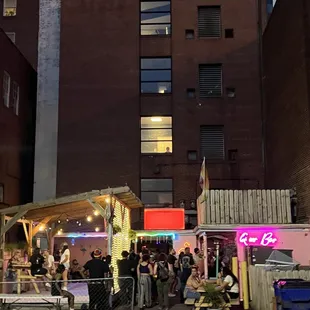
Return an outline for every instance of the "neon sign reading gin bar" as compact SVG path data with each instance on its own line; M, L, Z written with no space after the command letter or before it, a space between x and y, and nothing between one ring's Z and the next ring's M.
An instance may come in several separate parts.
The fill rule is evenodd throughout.
M267 232L263 233L259 232L252 231L254 232L244 232L240 234L239 235L238 240L241 245L248 246L273 246L277 243L278 239L276 238L272 232Z

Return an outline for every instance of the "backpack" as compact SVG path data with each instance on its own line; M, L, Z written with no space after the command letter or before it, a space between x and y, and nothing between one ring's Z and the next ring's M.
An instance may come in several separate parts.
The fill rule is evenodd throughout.
M166 265L167 264L158 263L158 279L162 281L163 282L167 280L168 280L169 276L169 271Z

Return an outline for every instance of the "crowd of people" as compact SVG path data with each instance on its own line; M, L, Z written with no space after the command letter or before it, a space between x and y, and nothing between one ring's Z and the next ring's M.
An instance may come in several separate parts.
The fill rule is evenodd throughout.
M157 250L154 253L144 246L140 253L124 251L120 254L123 258L117 261L118 273L117 286L113 274L112 259L110 255L104 257L101 249L95 249L84 266L80 265L76 259L71 260L70 251L67 243L63 243L58 257L59 263L56 265L54 256L49 254L48 250L41 252L39 248L35 249L29 261L31 265L30 270L33 276L40 275L46 279L46 286L51 288L51 295L59 295L68 298L69 309L74 310L74 296L68 289L68 279L77 280L87 278L92 279L88 281L89 309L105 310L134 303L140 309L149 308L157 304L161 310L169 310L169 299L178 295L182 304L186 298L200 299L199 289L211 280L204 279L204 272L202 267L204 263L204 257L198 248L194 249L193 255L188 247L178 255L175 250L171 249L168 255ZM238 280L224 262L216 280L217 289L233 298L237 298L239 294ZM8 275L15 280L14 265L21 258L16 254L11 259L8 266ZM15 285L12 291L16 291Z

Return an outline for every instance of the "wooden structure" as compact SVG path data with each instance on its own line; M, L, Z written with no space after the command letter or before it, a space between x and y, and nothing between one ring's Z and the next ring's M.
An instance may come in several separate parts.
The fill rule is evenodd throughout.
M18 222L22 223L28 245L28 251L30 255L32 251L32 238L40 231L42 226L53 223L54 227L50 234L51 238L56 234L59 228L57 224L57 220L65 221L68 214L72 215L75 219L84 218L86 214L90 214L95 210L102 216L108 227L109 242L112 243L113 229L112 225L113 213L111 203L121 204L130 209L142 207L142 203L133 193L128 186L123 187L109 188L101 190L97 190L40 202L30 203L23 205L4 208L0 209L0 267L2 272L1 279L3 278L3 269L5 242L5 235L12 226ZM108 248L112 248L111 244Z
M198 221L198 226L202 225L225 224L288 224L292 222L291 207L290 190L211 190L206 191L206 195L201 195L197 201Z

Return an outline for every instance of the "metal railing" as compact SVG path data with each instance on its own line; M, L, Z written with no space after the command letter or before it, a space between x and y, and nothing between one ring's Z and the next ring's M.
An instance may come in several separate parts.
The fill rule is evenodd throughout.
M120 277L118 278L84 279L78 280L68 280L67 285L62 281L57 281L39 278L39 280L32 279L20 281L8 282L8 281L0 283L0 290L1 288L0 299L2 305L1 309L13 308L17 308L37 306L60 309L105 310L134 310L135 289L135 282L133 278L129 277Z

